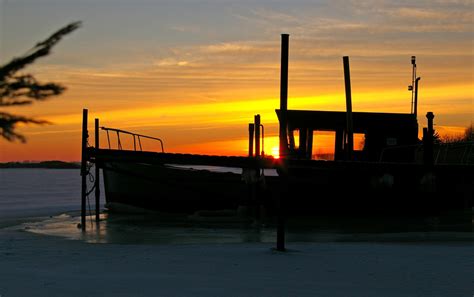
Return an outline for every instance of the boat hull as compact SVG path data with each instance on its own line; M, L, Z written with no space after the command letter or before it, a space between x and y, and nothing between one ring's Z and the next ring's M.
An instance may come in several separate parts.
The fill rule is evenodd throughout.
M473 204L474 176L468 167L458 166L446 166L427 168L423 165L390 163L392 164L345 162L329 162L304 168L289 168L287 175L287 189L281 202L286 212L299 214L304 213L308 214L321 213L357 215L405 215L409 216L430 215L437 215L460 211L471 212Z
M146 210L177 213L192 213L202 210L236 209L240 206L252 207L262 206L270 214L277 214L278 204L288 214L357 214L430 215L453 211L468 211L472 210L473 190L473 172L463 167L436 167L428 170L423 166L404 164L379 164L348 162L321 162L305 167L289 167L288 171L280 176L265 176L251 184L244 182L239 170L232 172L190 169L178 166L158 164L109 162L103 166L106 200L107 204L111 209L115 205L126 205Z
M142 163L109 163L103 168L106 201L108 206L119 205L127 205L144 209L168 212L190 213L201 210L236 209L243 197L247 196L247 188L241 179L240 174L228 172L212 172L208 170L196 170L167 165L153 165Z

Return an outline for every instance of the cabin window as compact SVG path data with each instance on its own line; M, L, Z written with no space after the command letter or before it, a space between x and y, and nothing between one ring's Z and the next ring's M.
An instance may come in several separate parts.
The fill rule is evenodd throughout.
M353 134L354 146L354 151L360 151L364 150L365 144L365 134L363 133L355 133Z
M300 131L299 129L296 129L291 132L293 132L293 136L294 142L293 144L295 149L298 149L299 147Z
M335 145L336 131L313 131L313 143L311 159L316 160L334 160L335 152Z

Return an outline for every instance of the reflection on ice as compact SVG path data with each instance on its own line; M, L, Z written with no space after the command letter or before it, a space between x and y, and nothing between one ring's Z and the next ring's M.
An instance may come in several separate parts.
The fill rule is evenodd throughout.
M209 217L201 216L142 214L101 214L101 224L96 224L95 217L87 217L87 230L83 233L79 227L81 217L76 214L64 214L49 218L41 222L25 223L18 227L28 232L45 235L56 236L93 243L136 244L211 244L257 242L273 244L276 240L276 228L272 221L260 222L235 216ZM421 221L407 218L377 218L377 223L373 223L376 218L319 217L306 218L289 219L287 223L286 238L287 242L379 242L474 241L473 222L461 224L437 218L427 218Z
M87 229L83 233L79 227L81 217L62 214L40 222L26 223L20 227L26 231L46 235L57 236L75 240L81 240L91 243L149 244L182 244L215 243L262 242L270 242L275 239L274 229L267 229L263 226L257 227L245 220L231 222L227 221L224 226L213 220L210 224L201 221L197 223L193 218L182 216L171 216L159 217L152 215L119 215L101 214L101 223L96 225L95 217L87 217Z

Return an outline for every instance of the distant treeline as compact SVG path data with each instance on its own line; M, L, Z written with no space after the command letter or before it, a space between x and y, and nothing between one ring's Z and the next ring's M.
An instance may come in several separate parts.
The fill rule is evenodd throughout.
M14 162L0 163L0 168L38 168L59 169L76 169L80 168L80 164L76 162L51 161L43 161L41 162Z

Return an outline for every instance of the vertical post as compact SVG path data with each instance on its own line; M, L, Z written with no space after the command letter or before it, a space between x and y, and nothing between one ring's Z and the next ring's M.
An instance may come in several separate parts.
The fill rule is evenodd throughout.
M418 89L419 81L421 78L422 77L418 77L417 79L416 77L415 83L415 87L414 104L414 110L415 120L417 117L417 110L418 94Z
M86 205L87 183L87 168L86 170L88 158L87 152L88 126L88 110L83 108L82 136L82 142L81 165L81 227L84 232L86 229Z
M260 181L259 179L261 175L260 167L257 165L255 169L257 180L252 186L252 209L254 213L255 219L257 220L261 219L260 213L261 203L259 187L260 187ZM260 115L258 114L254 116L255 136L255 155L258 159L261 155L261 132L260 134L261 122Z
M260 115L258 114L254 117L255 135L255 156L258 157L261 155L260 142Z
M411 56L412 70L412 83L409 87L409 89L411 92L411 113L414 114L414 104L415 106L414 99L414 93L416 89L415 85L416 73L416 56Z
M428 121L428 132L431 139L432 140L433 140L434 132L434 124L433 122L434 116L433 112L427 112L426 116Z
M313 130L311 129L307 129L307 145L306 158L310 160L312 159L312 155L313 139Z
M351 89L350 74L349 59L348 55L343 57L344 73L345 86L346 102L346 110L347 132L347 141L346 139L347 147L347 159L352 161L353 147L353 130L352 107Z
M99 164L96 157L95 162L95 206L96 222L99 223L100 221L100 171ZM99 137L99 120L97 117L95 120L95 149L98 150L100 146Z
M432 166L434 163L433 147L434 143L434 129L433 124L434 114L431 112L427 112L426 116L428 120L428 126L427 128L423 128L423 133L424 155L424 161L425 165Z
M280 177L282 181L281 185L282 189L277 195L277 245L276 249L279 251L285 251L285 228L284 203L284 199L288 192L288 180L286 164L286 159L288 156L288 137L287 133L288 129L287 112L288 90L288 70L289 48L289 34L281 34L282 41L281 48L281 66L280 89L280 116L279 139L280 144L279 149L280 156L282 160L282 169L280 172Z
M285 227L286 223L284 211L284 199L288 192L288 177L286 172L280 176L281 181L280 186L280 190L277 194L277 234L276 251L286 251L285 244Z
M300 158L306 158L307 146L307 133L308 129L304 127L305 128L300 128L299 139L299 145L298 154Z
M249 157L252 157L253 155L253 147L254 131L255 127L253 123L249 123L249 148L248 146Z
M281 48L281 65L280 88L280 115L279 138L279 153L282 158L287 156L288 145L287 128L288 124L287 119L287 112L288 90L288 70L289 48L289 34L282 34L281 37L282 41Z
M340 160L344 158L340 155L343 154L344 132L342 129L340 129L339 127L336 131L335 139L335 143L334 160Z

